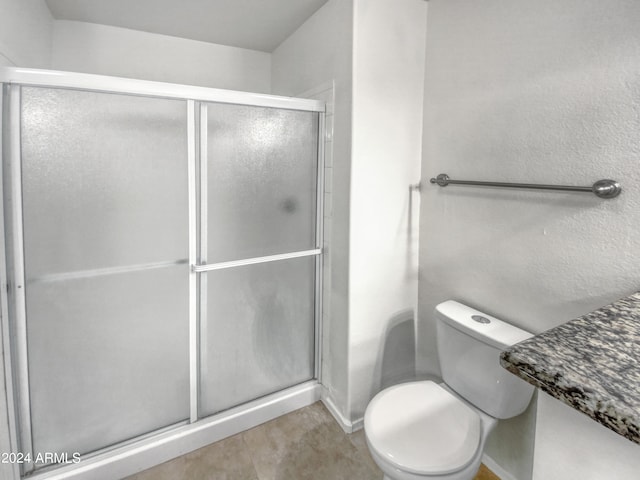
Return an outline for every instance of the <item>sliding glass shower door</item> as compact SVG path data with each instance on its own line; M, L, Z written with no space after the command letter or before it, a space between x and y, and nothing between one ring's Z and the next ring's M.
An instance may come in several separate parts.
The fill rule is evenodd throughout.
M314 374L314 330L316 286L317 204L318 113L226 104L204 104L201 108L200 231L199 260L203 270L200 276L200 343L199 416L203 417L313 378Z
M146 95L142 88L116 93L75 88L13 84L3 86L3 201L7 246L8 306L19 450L34 459L37 453L114 455L125 442L153 441L154 435L181 426L180 435L201 419L316 378L321 275L321 106L296 99L291 110L289 98L251 99L260 105L213 102L225 94L193 91L206 97L200 100ZM28 462L20 467L24 475L62 461L49 458L40 463ZM243 101L243 94L231 92L232 101ZM311 382L297 389L316 388Z
M187 107L184 101L57 89L23 87L21 95L21 180L22 194L29 412L33 452L90 452L189 419L188 275Z

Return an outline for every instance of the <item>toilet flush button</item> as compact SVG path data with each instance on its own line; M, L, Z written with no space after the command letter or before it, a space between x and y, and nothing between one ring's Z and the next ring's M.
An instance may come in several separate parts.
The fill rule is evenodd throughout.
M487 324L491 322L490 319L480 315L472 315L472 317L471 318L478 323Z

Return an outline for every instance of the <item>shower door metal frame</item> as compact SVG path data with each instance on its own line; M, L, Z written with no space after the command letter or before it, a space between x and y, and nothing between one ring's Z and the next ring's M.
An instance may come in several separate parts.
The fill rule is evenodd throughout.
M8 191L10 201L8 206L3 202L4 224L9 223L7 245L13 254L7 259L7 289L8 323L10 363L5 355L5 372L11 371L14 378L12 385L16 390L12 392L15 408L15 438L20 452L29 458L33 455L33 445L31 435L29 376L28 370L24 257L22 187L21 162L22 151L21 146L21 86L4 87L8 92L9 144L3 155L3 185ZM32 470L32 462L25 462L20 468L21 472Z
M1 331L3 335L5 383L7 387L7 406L9 414L9 435L12 451L32 454L27 347L22 216L20 129L21 125L21 86L76 90L181 100L186 101L187 115L188 231L189 278L189 353L190 417L187 426L181 423L161 429L84 456L82 464L42 469L33 474L33 479L92 478L94 469L109 468L111 464L129 466L153 459L159 463L168 459L186 443L194 449L233 434L235 429L248 429L248 421L240 418L243 413L260 423L283 413L283 408L272 408L275 402L282 401L289 411L319 399L321 378L323 239L325 105L322 101L270 95L77 73L2 67L0 71L0 84L3 88L0 106L3 134L9 127L9 146L0 143L2 178L0 207L3 217L0 227L0 275ZM315 255L315 336L314 379L208 417L198 419L199 336L198 273L238 265L238 261L197 267L198 211L198 162L202 156L201 145L198 138L202 128L199 101L306 111L318 113L316 225L316 249L239 261L245 264ZM13 464L14 479L20 478L21 469ZM175 440L183 445L170 447ZM8 108L9 118L3 117ZM4 104L8 96L9 106Z
M8 435L12 451L16 451L19 444L19 422L18 409L15 393L15 375L13 358L14 344L11 333L12 329L10 319L9 297L8 293L10 286L8 274L8 263L5 219L7 215L5 196L8 190L8 195L13 197L11 190L12 178L7 176L7 168L12 153L10 149L12 138L7 138L9 145L5 144L5 133L8 137L19 124L6 103L11 103L10 88L3 85L0 94L0 214L3 218L0 222L0 313L1 319L0 332L2 336L2 341L4 370L6 394L5 393L9 430ZM21 472L18 464L14 463L11 467L13 477L17 479ZM9 157L9 161L5 161L5 155Z

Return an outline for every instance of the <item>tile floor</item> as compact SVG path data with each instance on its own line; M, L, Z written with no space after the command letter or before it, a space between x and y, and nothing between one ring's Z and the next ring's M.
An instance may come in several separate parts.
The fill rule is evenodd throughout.
M127 480L381 480L383 476L369 455L362 430L347 436L322 404L318 402L254 428L129 477ZM474 480L500 480L495 475L483 466Z

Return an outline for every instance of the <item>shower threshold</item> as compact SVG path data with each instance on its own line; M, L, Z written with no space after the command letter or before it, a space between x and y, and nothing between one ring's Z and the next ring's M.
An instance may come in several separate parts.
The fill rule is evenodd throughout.
M120 446L82 459L79 463L61 467L53 467L41 470L27 478L34 480L109 480L126 477L254 427L283 415L312 404L320 399L321 386L315 379L261 398L187 425L181 425L171 430Z

